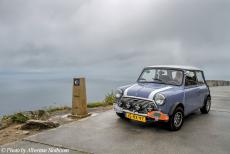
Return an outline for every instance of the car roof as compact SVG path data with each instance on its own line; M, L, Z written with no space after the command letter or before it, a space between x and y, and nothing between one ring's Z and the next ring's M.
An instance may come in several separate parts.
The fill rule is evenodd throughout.
M177 65L154 65L152 66L148 66L145 68L170 68L174 69L187 70L194 70L203 71L199 68L191 66Z

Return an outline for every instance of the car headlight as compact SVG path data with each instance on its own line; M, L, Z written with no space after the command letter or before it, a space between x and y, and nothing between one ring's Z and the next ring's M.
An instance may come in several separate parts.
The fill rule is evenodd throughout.
M122 97L123 93L123 91L119 89L115 91L115 97L119 99L120 98Z
M157 105L163 105L165 100L165 96L159 93L157 93L155 97L155 101Z

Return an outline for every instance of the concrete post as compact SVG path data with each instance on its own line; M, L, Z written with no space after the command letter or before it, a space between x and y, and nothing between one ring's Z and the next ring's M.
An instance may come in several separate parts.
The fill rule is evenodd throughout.
M82 118L83 117L89 116L91 114L88 114L87 109L87 102L86 89L85 78L74 78L73 81L73 85L72 102L72 117Z

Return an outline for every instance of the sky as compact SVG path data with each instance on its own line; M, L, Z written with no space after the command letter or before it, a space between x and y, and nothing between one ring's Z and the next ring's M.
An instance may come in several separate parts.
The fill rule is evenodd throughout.
M26 74L26 77L46 75L53 75L53 77L67 78L71 76L83 76L87 78L92 78L108 80L127 80L137 78L140 73L141 69L145 66L161 64L186 65L190 65L202 68L205 72L207 79L219 79L230 80L230 1L228 0L111 0L40 0L20 0L14 1L4 0L0 0L0 75L15 75Z

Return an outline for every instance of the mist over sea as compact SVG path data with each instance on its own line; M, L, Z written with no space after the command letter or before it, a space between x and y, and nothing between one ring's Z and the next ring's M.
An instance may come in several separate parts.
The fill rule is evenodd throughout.
M68 76L60 77L53 75L22 74L5 74L7 75L0 74L0 116L3 115L21 111L27 111L45 108L52 106L65 106L63 105L71 106L72 96L72 77ZM131 83L132 82L110 79L112 80L98 79L92 79L86 77L87 97L89 102L99 101L103 100L105 95L118 87L122 85Z

